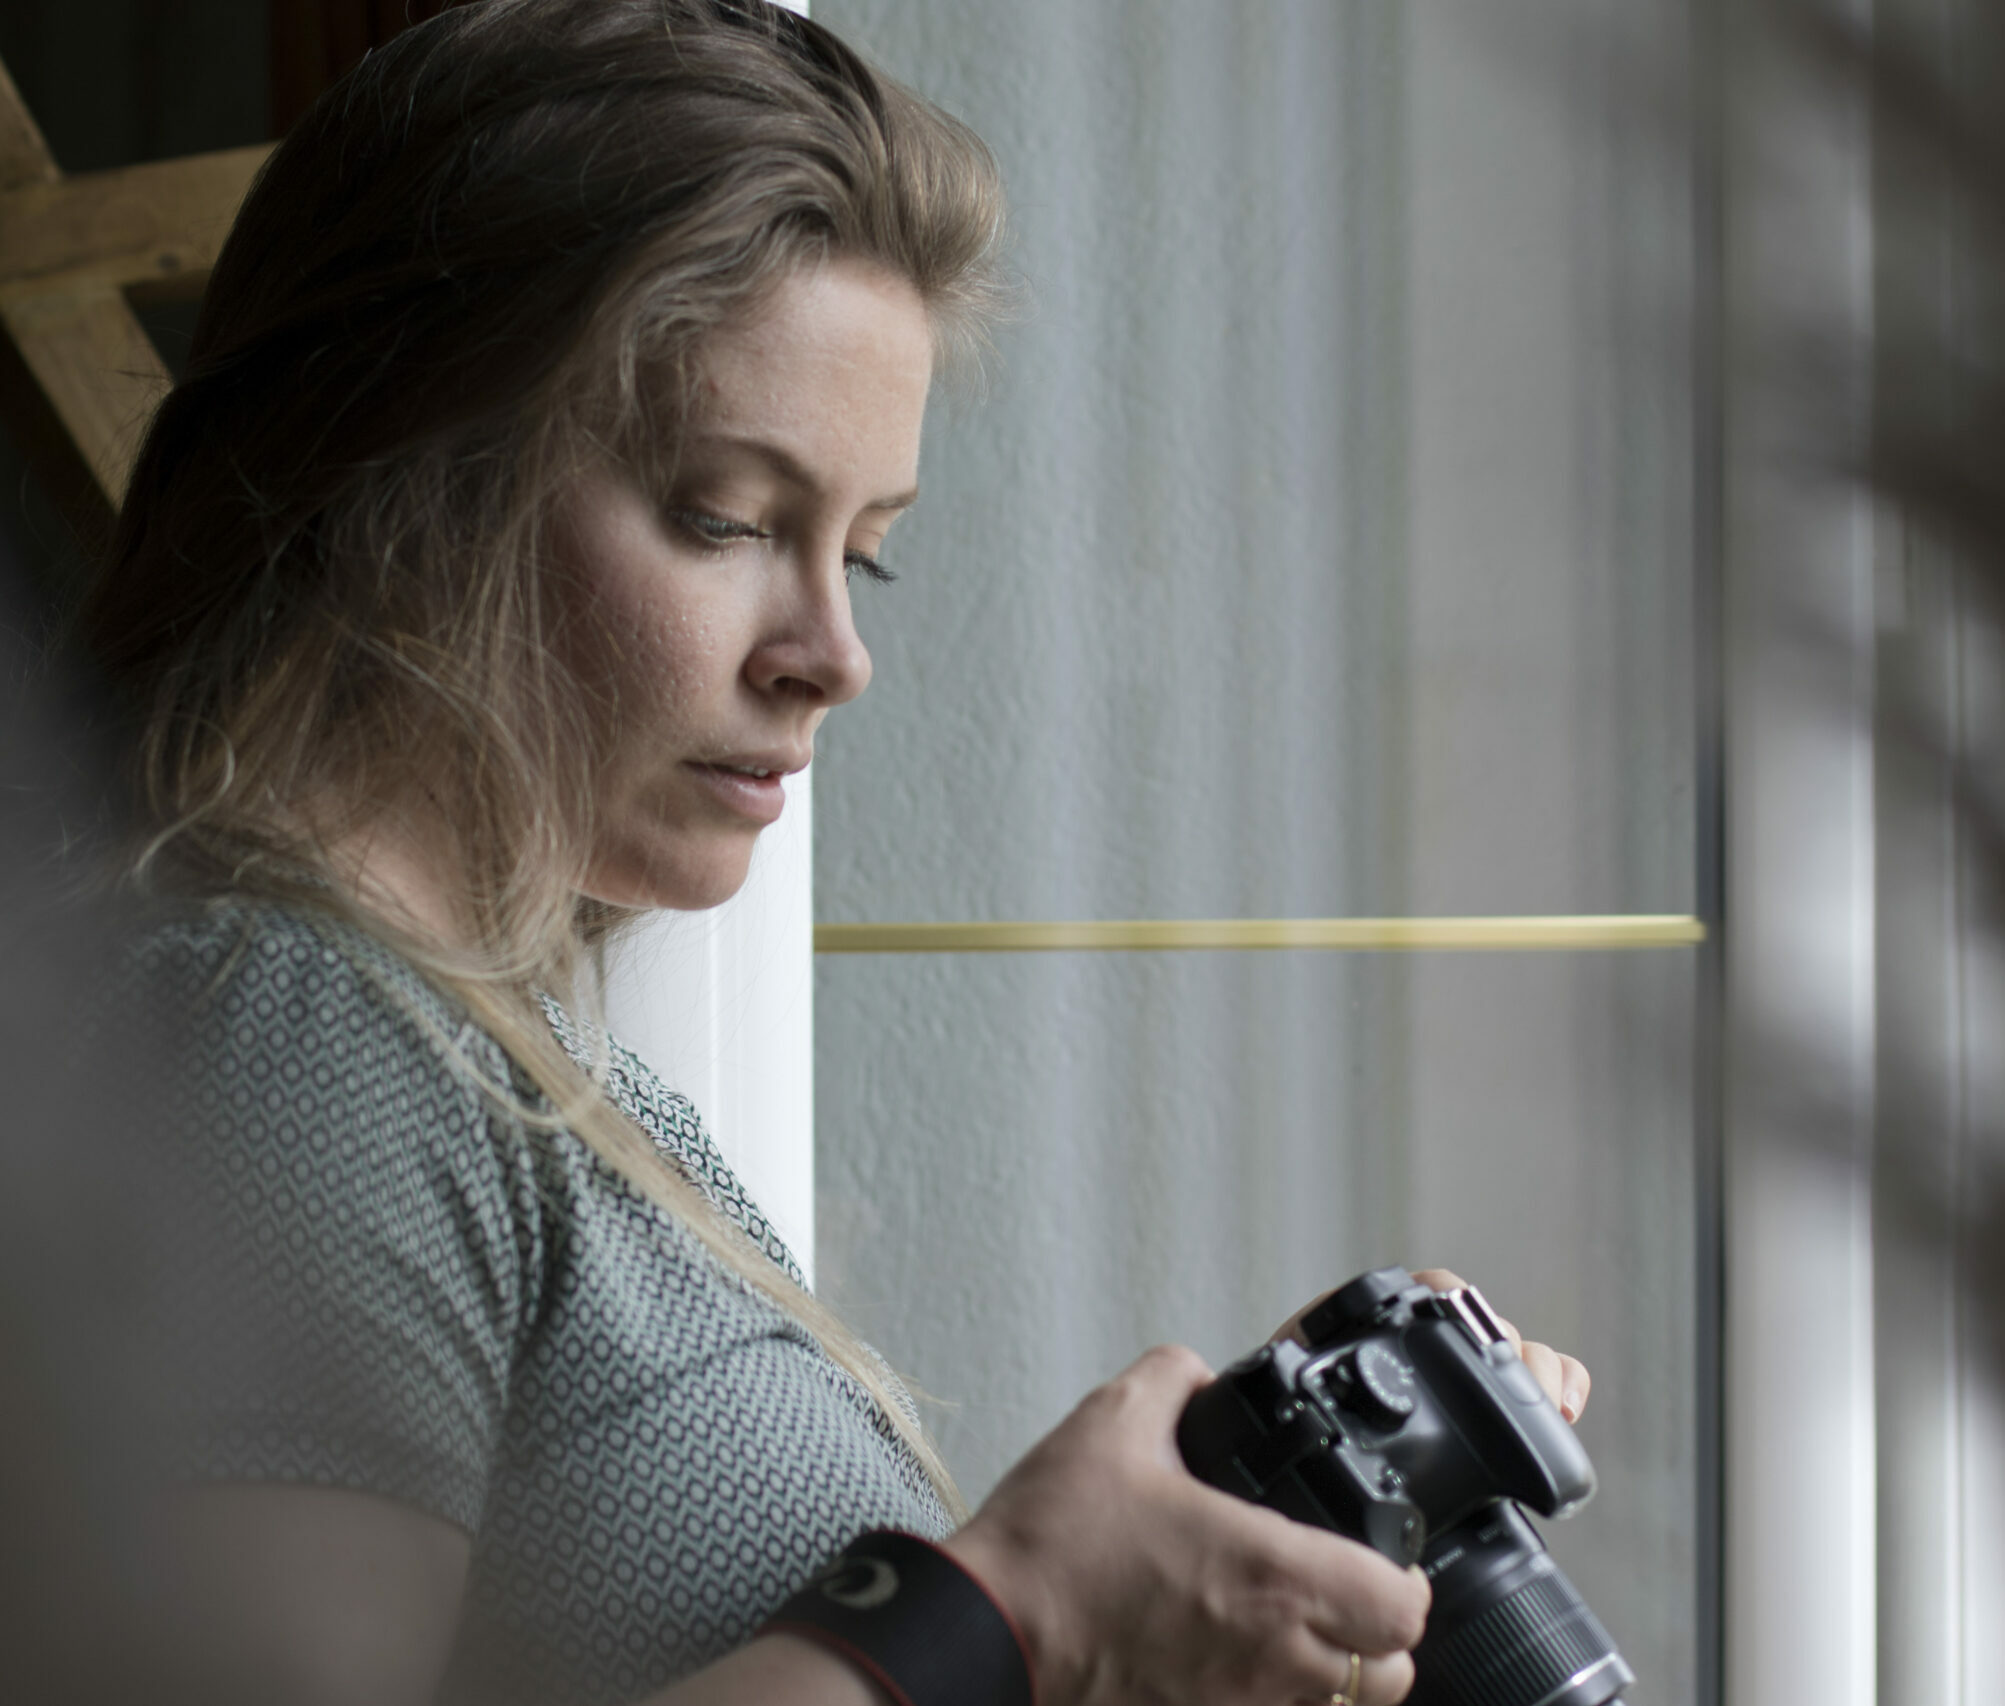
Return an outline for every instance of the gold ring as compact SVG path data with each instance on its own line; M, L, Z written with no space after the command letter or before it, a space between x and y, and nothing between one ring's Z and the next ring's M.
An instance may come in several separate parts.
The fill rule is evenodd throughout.
M1329 1706L1357 1706L1357 1683L1365 1671L1365 1659L1359 1651L1351 1653L1351 1678L1348 1685L1329 1696Z
M1361 1680L1362 1664L1361 1654L1354 1650L1350 1656L1350 1675L1347 1687L1338 1690L1330 1696L1330 1706L1359 1706L1358 1695Z

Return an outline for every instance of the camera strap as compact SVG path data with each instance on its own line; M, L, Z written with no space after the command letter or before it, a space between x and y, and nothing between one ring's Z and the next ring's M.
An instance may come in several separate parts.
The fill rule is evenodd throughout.
M889 1693L898 1706L1035 1706L1036 1692L1021 1637L1010 1617L971 1574L940 1548L911 1534L876 1529L859 1536L779 1609L759 1633L791 1633L814 1641L847 1658Z

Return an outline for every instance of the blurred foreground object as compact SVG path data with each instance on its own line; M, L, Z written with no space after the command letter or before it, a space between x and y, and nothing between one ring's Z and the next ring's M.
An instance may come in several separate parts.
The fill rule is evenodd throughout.
M51 677L18 637L31 631L32 590L9 562L0 563L0 1029L0 1069L9 1103L0 1134L0 1651L7 1653L5 1697L26 1702L108 1700L145 1671L120 1668L139 1657L134 1465L146 1424L144 1134L131 1119L130 1082L115 1067L78 1070L74 1030L106 942L104 910L75 904L62 854L101 806L100 770L82 733L87 696Z
M1994 1610L2005 1596L2005 1117L1997 1040L2005 1031L2000 898L2005 888L2005 329L2005 29L1994 8L1947 0L1894 0L1871 7L1773 0L1720 10L1725 185L1722 207L1725 869L1725 1698L1972 1703L1993 1697L2005 1653Z
M1993 1696L2005 1651L1995 1616L2005 1592L2005 1124L2005 364L2005 18L1994 4L1901 1L1876 7L1876 36L1835 31L1830 51L1870 88L1874 131L1874 355L1867 469L1879 514L1875 741L1877 1070L1873 1189L1878 1501L1880 1698L1973 1702Z

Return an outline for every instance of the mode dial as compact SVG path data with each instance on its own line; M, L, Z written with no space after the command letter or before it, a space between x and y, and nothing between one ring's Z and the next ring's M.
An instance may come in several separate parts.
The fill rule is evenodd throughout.
M1396 1428L1415 1412L1416 1400L1413 1372L1392 1348L1379 1341L1369 1341L1337 1366L1342 1405L1381 1427Z

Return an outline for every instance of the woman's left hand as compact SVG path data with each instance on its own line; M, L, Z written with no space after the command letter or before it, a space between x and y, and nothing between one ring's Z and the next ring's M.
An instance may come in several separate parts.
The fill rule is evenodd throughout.
M1576 1358L1557 1351L1544 1343L1526 1340L1509 1320L1497 1319L1546 1394L1569 1423L1577 1422L1588 1400L1592 1382L1588 1369ZM1415 1279L1441 1292L1463 1288L1468 1282L1447 1269L1429 1268L1414 1271ZM1319 1296L1270 1336L1275 1339L1296 1337L1302 1319L1323 1300Z

